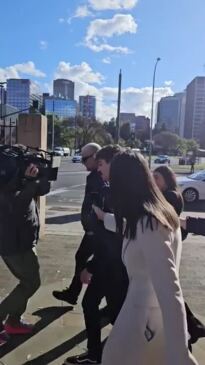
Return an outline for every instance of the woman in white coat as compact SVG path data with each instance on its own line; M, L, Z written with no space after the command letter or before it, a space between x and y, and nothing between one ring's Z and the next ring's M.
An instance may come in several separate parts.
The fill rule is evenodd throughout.
M104 220L104 224L107 229L119 232L124 235L122 255L129 277L129 286L126 299L105 346L102 359L102 365L185 365L198 364L188 349L188 337L186 316L183 297L179 279L179 269L182 245L178 218L174 210L163 197L156 185L145 161L142 155L127 151L116 156L111 164L110 177L110 184L114 210L114 214L104 213L96 207L94 208L98 218Z

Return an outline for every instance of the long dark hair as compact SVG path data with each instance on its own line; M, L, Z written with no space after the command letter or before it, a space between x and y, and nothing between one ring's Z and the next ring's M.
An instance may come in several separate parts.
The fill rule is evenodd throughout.
M111 164L110 175L110 185L113 207L118 231L122 234L123 230L123 218L125 218L127 223L126 224L125 236L129 238L135 238L136 234L137 224L139 220L146 216L147 218L147 224L153 230L153 217L164 226L171 230L175 230L179 225L178 218L173 208L169 205L156 185L152 175L144 158L141 154L128 150L115 156Z
M166 190L174 191L178 191L177 186L176 176L173 170L169 167L165 165L161 166L160 166L155 169L154 172L156 172L162 175L166 184L167 189Z

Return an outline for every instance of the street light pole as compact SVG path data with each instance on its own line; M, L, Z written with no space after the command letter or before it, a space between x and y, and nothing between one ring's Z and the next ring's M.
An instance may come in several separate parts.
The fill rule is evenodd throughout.
M53 101L52 116L52 141L51 145L52 147L52 151L54 151L54 147L55 141L54 142L55 135L54 120L54 110L55 108L54 103L54 99Z
M150 124L150 130L149 153L149 168L151 168L151 164L152 150L153 136L152 132L153 126L153 122L154 106L154 102L155 84L156 72L157 66L161 58L158 57L155 64L153 76L152 93L151 113Z
M121 88L122 78L122 74L121 69L119 74L118 91L118 98L117 113L116 124L116 128L115 143L117 144L119 143L120 133L120 115L121 99Z

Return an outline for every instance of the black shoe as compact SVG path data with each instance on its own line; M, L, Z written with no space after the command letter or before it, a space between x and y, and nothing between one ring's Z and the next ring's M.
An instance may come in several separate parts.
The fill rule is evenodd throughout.
M64 301L72 305L76 305L77 303L77 298L76 298L72 295L71 294L69 291L69 289L65 288L67 289L61 290L63 291L58 291L56 290L52 292L53 296L57 299L63 301Z
M91 364L101 364L101 360L96 356L92 356L88 353L84 354L77 356L70 357L65 360L63 364L63 365L76 364L86 364L84 365Z

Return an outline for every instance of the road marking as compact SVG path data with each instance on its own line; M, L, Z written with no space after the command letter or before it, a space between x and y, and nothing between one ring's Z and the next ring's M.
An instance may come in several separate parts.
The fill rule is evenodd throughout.
M47 196L51 196L60 194L66 192L72 191L77 188L82 187L86 186L84 185L86 184L78 184L80 185L75 185L71 186L68 188L65 187L56 189L48 193Z

